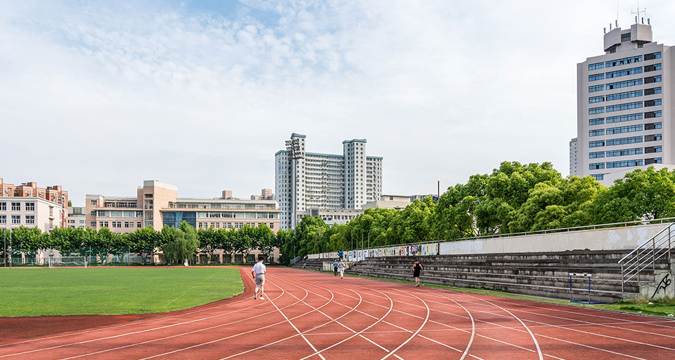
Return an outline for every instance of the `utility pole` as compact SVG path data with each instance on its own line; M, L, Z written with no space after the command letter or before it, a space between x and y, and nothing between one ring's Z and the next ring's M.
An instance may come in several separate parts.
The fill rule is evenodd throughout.
M6 241L6 232L3 228L3 252L4 262L7 262L6 261L7 248ZM5 267L7 266L6 263L4 263Z
M9 254L9 261L10 259L9 263L10 271L12 267L12 261L11 254ZM12 235L10 231L10 246L9 248L11 253L12 245Z

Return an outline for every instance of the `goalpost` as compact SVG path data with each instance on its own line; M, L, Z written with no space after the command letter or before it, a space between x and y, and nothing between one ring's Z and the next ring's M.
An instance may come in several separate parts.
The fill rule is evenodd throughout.
M48 264L49 268L62 267L80 267L87 268L88 260L86 256L60 256L56 257L49 257L45 259Z

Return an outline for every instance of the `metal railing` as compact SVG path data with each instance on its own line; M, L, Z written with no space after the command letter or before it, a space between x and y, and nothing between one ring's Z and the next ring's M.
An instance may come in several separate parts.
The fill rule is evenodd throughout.
M675 223L672 223L643 244L637 247L618 262L621 266L622 280L622 294L624 290L624 284L635 279L639 286L640 280L640 275L647 269L651 269L653 273L656 269L657 261L667 255L669 262L672 257L673 247L675 244Z

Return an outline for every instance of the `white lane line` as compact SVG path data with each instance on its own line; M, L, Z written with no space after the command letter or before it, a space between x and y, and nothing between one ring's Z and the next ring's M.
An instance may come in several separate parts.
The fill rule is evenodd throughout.
M471 336L469 341L464 351L460 360L464 360L466 357L473 342L475 335L476 331L474 318L473 317L470 311L453 299L448 299L454 302L458 305L462 307L467 313L471 320L472 325Z
M393 354L405 345L416 336L419 334L419 333L429 320L430 310L428 306L425 301L418 297L414 295L413 296L422 302L426 308L426 316L423 322L420 326L407 340L402 343L388 354L381 359L382 360L386 359L387 358L391 355Z
M278 325L286 323L309 314L314 311L309 311L297 316L296 316L289 320L281 311L279 311L283 316L286 320L252 330L222 338L217 339L183 348L168 352L141 359L144 360L172 354L183 351L188 350L218 342L239 336L246 334L251 333L272 327ZM327 302L319 307L320 308L325 306L329 304L332 300L332 299ZM289 292L286 292L290 295L294 297L299 300L301 300ZM306 296L302 298L305 299L309 293L305 290ZM282 288L275 284L274 285L281 289Z
M508 310L498 305L492 303L486 300L482 300L487 303L499 308L506 312L521 323L522 326L524 327L531 337L536 347L539 359L543 360L543 356L539 345L537 340L535 336L526 324L518 317L512 313Z
M241 310L237 310L207 317L177 323L158 327L110 336L99 338L64 344L43 348L25 351L17 353L2 355L0 355L0 358L10 357L14 356L21 355L60 348L77 345L85 344L105 340L123 337L143 333L160 330L173 327L202 321L220 317L236 312ZM255 307L263 305L262 303L251 307ZM283 296L284 292L278 296Z
M130 344L113 348L106 349L94 352L61 359L61 360L65 360L79 358L119 350L150 343L174 338L214 329L245 321L274 313L277 312L273 310L253 316L230 322L196 330L173 335ZM299 303L301 301L297 301L284 307L285 308L293 306ZM282 289L282 295L286 292ZM283 321L275 324L279 324L283 323ZM306 292L305 297L306 298L308 294ZM264 305L262 303L256 306ZM280 295L277 299L281 297Z
M383 351L387 352L390 351L381 345L368 338L367 338L361 334L359 334L359 336L369 342L383 350ZM335 322L338 324L342 326L353 333L357 332L348 327L340 322ZM359 298L359 302L362 302L362 296L358 292L351 290L349 291L351 291L356 294L357 294ZM335 303L345 307L348 307L336 301ZM322 313L325 317L331 318L329 315ZM328 291L333 295L334 295L332 291L325 289L324 290ZM323 297L317 293L311 292L314 294L318 296ZM397 359L404 360L398 356L395 357L399 358ZM287 282L287 283L291 284L292 283ZM362 313L361 311L358 312Z
M35 338L17 342L12 342L4 344L0 344L0 348L4 347L32 342L48 340L58 338L95 332L103 330L107 330L124 327L132 325L139 325L149 323L155 321L166 320L202 312L209 311L226 306L230 306L248 300L246 299L242 299L230 303L217 305L215 306L201 305L206 308L174 315L166 315L143 320L133 321L127 323L93 328L89 330L76 332L70 332L59 335ZM117 315L109 315L113 317Z

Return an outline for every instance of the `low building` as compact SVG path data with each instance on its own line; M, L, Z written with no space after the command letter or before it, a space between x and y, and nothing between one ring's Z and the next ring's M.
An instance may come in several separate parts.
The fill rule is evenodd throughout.
M340 224L338 225L345 224L354 219L363 213L363 210L359 209L309 209L308 211L300 212L298 215L298 224L305 216L311 216L321 218L327 225Z
M60 218L56 221L53 222L54 226L62 226L56 224L67 224L68 206L68 192L63 190L61 185L50 186L46 188L42 188L38 187L36 182L29 182L18 185L7 183L5 183L3 178L0 178L0 197L15 198L41 198L53 204L49 206L56 206L60 207ZM23 218L21 219L22 225L29 226L30 224L25 223Z
M37 197L14 197L0 196L0 228L13 229L22 226L31 228L36 227L45 232L50 232L53 228L64 226L65 215L63 205Z
M79 228L87 228L86 221L86 213L84 207L70 207L68 210L68 221L67 226L74 229Z
M363 209L375 208L392 209L401 210L406 208L411 202L411 197L406 195L407 196L397 195L382 195L379 200L367 202L363 207Z

